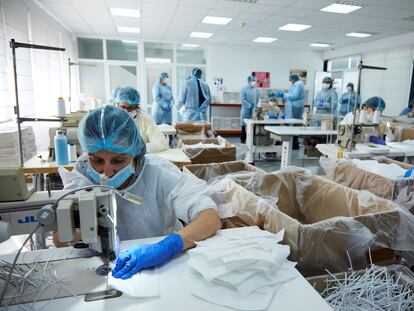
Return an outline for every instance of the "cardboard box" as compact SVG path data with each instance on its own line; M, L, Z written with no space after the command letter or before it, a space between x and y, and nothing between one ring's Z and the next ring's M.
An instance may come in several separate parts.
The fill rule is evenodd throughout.
M182 148L185 154L189 157L193 164L214 163L232 161L236 161L236 147L221 137L216 138L196 139L181 139L176 147ZM215 144L219 146L216 148L206 148L193 146L200 143L205 144Z
M178 143L180 139L193 139L210 138L214 138L214 133L212 132L212 128L211 123L207 122L195 122L193 123L177 123L174 125L177 131L176 139Z
M351 258L355 269L367 266L368 262L365 255L369 248L388 248L395 251L400 251L407 255L414 256L414 215L391 201L380 198L369 192L353 190L299 168L291 167L290 168L268 174L253 174L249 176L233 175L228 177L251 192L267 200L272 196L278 199L273 212L266 212L263 227L272 232L277 232L285 228L285 236L284 240L291 248L291 259L298 262L298 268L306 275L312 275L324 273L324 268L334 272L346 271L349 265L347 250ZM248 214L244 209L234 215ZM257 213L255 205L250 213Z
M232 161L228 162L203 164L188 165L183 168L183 172L195 175L197 177L206 181L210 181L211 179L216 178L220 176L224 176L231 173L254 173L258 172L263 174L267 173L266 172L244 161Z
M335 182L350 188L360 190L366 190L371 192L382 198L391 200L414 212L414 179L402 179L394 180L362 169L357 166L350 160L342 159L337 161L333 161L329 159L320 159L321 165L325 170L327 178ZM392 163L396 164L404 169L408 169L412 167L411 165L383 157L375 158L380 163L390 164Z

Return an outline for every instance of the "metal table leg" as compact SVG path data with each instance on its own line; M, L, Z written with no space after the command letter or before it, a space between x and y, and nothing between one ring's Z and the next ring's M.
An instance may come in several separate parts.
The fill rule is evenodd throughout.
M248 150L245 160L246 161L249 163L253 163L254 161L254 156L253 147L254 149L253 140L253 129L254 125L251 123L247 124L246 125L246 139Z
M283 136L281 137L282 143L281 162L281 169L283 169L290 165L291 163L292 152L293 136Z

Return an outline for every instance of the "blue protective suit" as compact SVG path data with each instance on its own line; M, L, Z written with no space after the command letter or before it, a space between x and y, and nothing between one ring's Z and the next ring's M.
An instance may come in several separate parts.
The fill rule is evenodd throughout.
M325 90L322 90L318 92L314 101L314 107L316 107L316 112L314 109L314 113L321 114L335 114L336 112L338 100L338 96L335 90L333 89L329 89Z
M242 106L240 116L240 122L241 126L244 126L244 122L243 119L250 119L252 116L253 109L256 108L260 98L260 91L256 88L252 88L251 86L247 86L242 89L240 93L241 99L241 104Z
M152 91L154 103L153 106L153 117L154 121L157 125L163 123L168 124L172 124L172 109L174 101L171 87L168 85L164 85L160 83L156 83L153 87Z
M350 92L343 93L341 97L340 96L338 113L340 116L344 116L348 113L353 111L356 104L358 107L360 104L360 98L357 93L358 92L352 91Z
M290 119L293 118L297 119L301 119L303 114L304 108L304 103L305 91L304 86L302 81L296 81L289 89L287 93L283 95L286 103L285 106L285 112L286 118Z
M207 121L207 116L206 111L211 102L211 98L210 89L208 85L200 79L193 76L192 78L185 81L182 87L178 101L177 105L177 109L179 110L183 109L183 114L182 112L184 122L193 121Z

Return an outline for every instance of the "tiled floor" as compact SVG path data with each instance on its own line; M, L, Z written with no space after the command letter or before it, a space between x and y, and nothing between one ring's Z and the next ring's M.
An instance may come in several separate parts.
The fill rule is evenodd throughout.
M319 166L319 158L309 158L304 154L304 150L303 146L298 150L293 150L292 155L292 161L291 165L302 167L309 169L313 174L323 174L323 170ZM280 160L269 159L265 159L261 157L256 156L254 164L258 167L268 172L279 170L281 162ZM242 145L240 142L240 138L235 136L229 136L224 138L228 141L236 145L238 153L237 156L240 160L244 159L243 151L248 147Z

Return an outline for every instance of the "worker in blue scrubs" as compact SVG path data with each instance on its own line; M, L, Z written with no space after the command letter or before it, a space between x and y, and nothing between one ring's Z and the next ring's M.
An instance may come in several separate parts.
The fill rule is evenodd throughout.
M298 119L302 119L304 108L304 103L305 91L303 83L297 74L293 74L288 77L291 85L287 93L284 94L283 97L285 101L285 114L288 119L293 118Z
M342 117L343 117L348 113L353 111L355 107L359 107L360 103L360 98L357 93L357 92L354 91L354 84L350 82L350 83L347 84L346 89L347 87L347 92L346 92L340 97L339 104L338 114Z
M410 118L414 117L414 99L412 99L409 103L407 107L403 109L399 115L399 117L410 117Z
M191 79L186 80L183 85L180 94L177 105L177 108L182 115L184 122L199 121L207 121L207 116L206 112L211 102L211 95L209 86L205 82L201 80L202 75L202 71L198 68L194 68L192 74Z
M330 77L325 77L322 82L322 90L318 92L314 101L314 114L335 114L336 112L338 100L338 96L336 92L333 88L333 84L334 80Z
M241 143L245 144L246 140L246 135L245 124L243 119L251 119L254 108L258 105L260 97L260 91L256 88L257 82L256 76L249 76L247 79L248 85L243 88L240 93L241 99L241 104L242 106L240 114L241 134Z
M171 87L168 85L169 77L168 73L162 72L159 77L159 81L153 87L152 91L154 103L153 106L153 117L154 121L157 125L162 124L172 124L172 109L174 101Z

